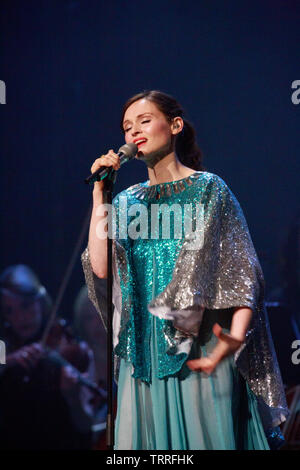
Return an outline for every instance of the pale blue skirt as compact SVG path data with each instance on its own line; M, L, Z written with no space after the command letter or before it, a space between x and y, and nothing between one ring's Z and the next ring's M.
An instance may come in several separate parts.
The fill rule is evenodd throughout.
M155 333L155 318L153 318L151 346L152 374L152 381L150 385L132 377L132 365L121 359L118 387L118 404L115 428L115 450L122 450L270 450L264 431L258 410L256 398L237 369L232 356L223 360L211 376L202 373L192 372L184 365L179 374L162 380L155 377L157 363ZM189 359L207 355L213 348L217 341L211 330L216 320L229 332L230 320L226 311L220 311L215 319L213 312L203 323L198 340L194 343Z

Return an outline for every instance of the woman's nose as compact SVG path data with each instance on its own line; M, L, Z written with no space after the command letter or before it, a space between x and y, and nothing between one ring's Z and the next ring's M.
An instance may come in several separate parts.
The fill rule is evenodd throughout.
M132 136L133 136L137 135L140 131L139 126L140 125L136 124L132 126L131 132Z

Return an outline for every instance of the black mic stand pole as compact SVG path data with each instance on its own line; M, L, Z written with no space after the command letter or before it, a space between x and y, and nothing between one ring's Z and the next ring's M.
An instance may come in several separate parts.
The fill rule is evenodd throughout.
M106 438L107 450L113 450L114 442L114 425L113 392L114 369L113 350L113 332L112 321L113 317L112 298L112 286L113 282L112 261L112 237L114 236L113 232L112 215L112 210L108 212L108 221L107 244L107 394L107 415ZM104 178L104 199L107 204L111 206L112 204L112 195L117 173L113 168L111 168L106 178Z

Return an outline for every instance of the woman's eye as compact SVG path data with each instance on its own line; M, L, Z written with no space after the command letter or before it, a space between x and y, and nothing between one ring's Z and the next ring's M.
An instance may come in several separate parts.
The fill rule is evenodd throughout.
M150 119L146 120L141 121L142 125L144 123L146 123L150 122ZM130 131L131 127L129 127L125 129L124 130L125 133L129 131Z

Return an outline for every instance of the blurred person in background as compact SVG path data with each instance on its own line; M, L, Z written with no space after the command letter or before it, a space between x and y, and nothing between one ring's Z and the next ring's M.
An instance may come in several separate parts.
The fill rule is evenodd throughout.
M51 332L51 346L55 345L55 350L43 346L40 342L51 311L52 301L44 286L42 286L37 276L28 266L20 264L8 267L0 275L0 305L1 327L0 337L6 344L6 364L0 366L0 449L87 449L91 447L91 429L93 408L88 402L91 396L83 399L83 387L78 383L77 371L70 363L75 356L80 368L85 369L85 376L89 375L92 353L84 342L78 347L74 342L70 342L70 333L65 331L63 321L58 321ZM61 363L62 351L67 352ZM68 362L63 361L67 358Z

